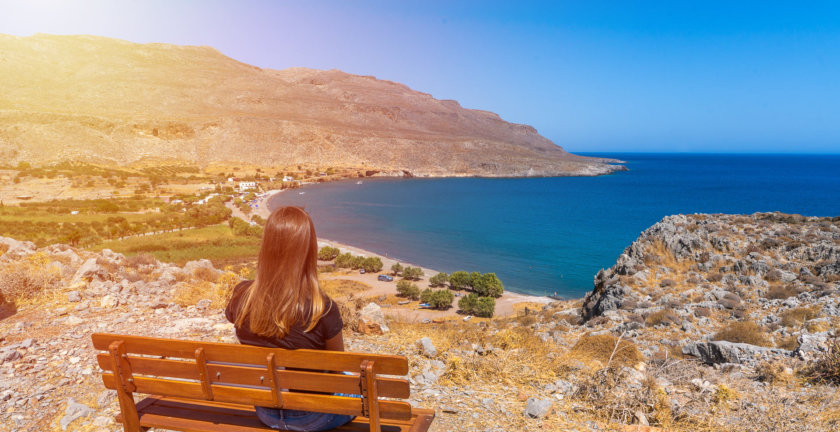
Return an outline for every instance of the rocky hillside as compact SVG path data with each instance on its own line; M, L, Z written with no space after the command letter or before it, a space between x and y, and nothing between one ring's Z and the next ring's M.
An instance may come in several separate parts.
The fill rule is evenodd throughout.
M354 166L432 176L472 175L491 176L596 175L623 169L604 160L574 156L537 133L533 127L506 122L494 113L463 108L455 101L437 99L394 82L332 70L326 71L298 68L279 70L262 69L235 61L212 48L158 44L138 44L100 37L35 35L31 37L0 36L0 158L7 161L46 162L71 159L125 164L146 158L174 158L202 163L236 161L273 165L308 164Z
M349 350L408 355L413 404L438 410L432 431L760 431L840 431L840 340L836 331L840 322L840 220L773 214L746 215L682 215L667 217L644 232L620 257L615 266L598 274L595 289L586 298L527 308L516 317L475 322L453 321L440 324L415 324L393 321L383 298L341 297L346 339ZM0 310L0 428L16 432L53 430L120 431L111 418L119 409L112 392L105 391L97 375L90 333L100 331L235 343L232 326L223 319L222 306L240 275L216 269L205 259L179 267L144 256L127 257L106 250L96 254L59 244L39 249L30 243L0 238L0 291L9 299Z

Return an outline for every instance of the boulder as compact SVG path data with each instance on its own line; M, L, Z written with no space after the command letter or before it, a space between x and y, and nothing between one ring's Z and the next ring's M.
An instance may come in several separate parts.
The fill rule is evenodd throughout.
M421 354L427 357L432 358L437 355L437 351L435 347L430 338L426 337L423 337L416 342Z
M35 243L28 241L20 241L10 238L4 237L0 237L0 245L5 245L6 250L4 254L0 254L0 258L5 261L18 259L31 254L37 249Z
M64 415L59 422L62 430L66 430L70 423L80 418L89 416L93 413L93 409L86 405L76 402L74 399L70 398Z
M524 414L527 417L537 419L546 417L550 413L553 403L550 399L538 399L532 397L527 400L525 409Z
M386 324L383 313L380 306L375 303L371 302L362 309L359 313L359 320L358 325L359 331L363 334L383 334L389 331L389 329Z
M95 278L103 280L107 278L107 271L100 266L95 258L90 258L83 263L76 272L73 277L70 284L71 286L80 285L90 281Z
M716 364L731 363L741 364L744 363L752 363L759 359L774 355L791 356L792 352L781 349L769 348L743 343L737 343L726 341L711 341L709 342L700 342L690 343L682 347L682 353L696 357L710 365Z

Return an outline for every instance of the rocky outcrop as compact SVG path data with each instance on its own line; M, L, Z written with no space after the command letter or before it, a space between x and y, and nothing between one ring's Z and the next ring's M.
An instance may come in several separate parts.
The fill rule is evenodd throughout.
M743 343L735 343L724 341L713 341L711 342L700 342L687 344L682 349L683 354L690 355L698 358L707 364L714 364L733 363L737 364L748 363L754 364L759 361L766 360L774 357L791 356L792 352L785 350L762 347Z

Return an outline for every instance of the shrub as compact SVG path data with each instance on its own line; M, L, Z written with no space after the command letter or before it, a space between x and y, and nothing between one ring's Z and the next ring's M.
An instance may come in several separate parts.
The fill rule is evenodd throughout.
M642 361L643 357L634 343L625 340L621 340L609 334L601 335L582 335L571 350L572 355L601 362L604 366L618 369L622 366L633 366Z
M424 274L423 270L418 267L414 267L406 266L402 271L403 278L411 280L419 280Z
M397 282L396 287L399 296L409 298L412 300L416 300L420 299L420 291L416 284L414 284L406 280L401 280Z
M351 268L353 265L353 260L354 258L352 254L348 253L344 253L337 256L334 263L336 267L341 268Z
M673 324L677 324L681 322L680 317L671 309L662 309L648 315L645 321L646 325L650 327L661 325L669 326Z
M420 294L420 302L430 304L431 299L434 292L431 288L425 288Z
M456 271L450 275L449 280L451 287L458 290L466 289L470 287L470 277L468 273L464 271Z
M807 379L812 382L819 383L830 383L836 385L840 385L840 338L836 337L828 343L828 349L817 358L804 372Z
M475 293L471 293L467 295L460 298L458 302L458 306L460 310L467 314L473 314L477 303L478 297Z
M445 286L449 281L449 275L446 273L439 273L429 278L429 284L434 287Z
M337 247L325 246L319 250L318 255L318 259L321 260L327 261L335 259L340 253L340 251Z
M804 322L817 317L820 311L820 306L812 306L810 307L802 307L790 309L781 313L780 316L782 325L786 327L794 327L802 325Z
M725 327L716 333L712 340L721 340L738 343L745 343L753 345L763 346L767 347L771 346L770 342L763 330L759 325L751 321L737 321L730 323Z
M0 294L6 302L15 302L32 298L44 292L56 287L60 279L60 271L55 267L49 266L49 258L44 252L37 252L17 261L9 262L0 269Z
M800 294L793 284L787 284L785 285L774 285L769 288L765 294L765 298L770 299L779 299L783 300Z
M397 262L391 266L391 270L394 276L397 276L401 274L403 270L403 266L399 263Z
M474 311L474 315L481 317L490 318L494 315L495 309L495 299L491 297L479 297L476 305Z
M454 299L454 294L447 289L442 289L433 291L428 301L431 307L438 309L445 309L451 306Z
M366 272L370 272L375 273L381 271L383 267L383 263L379 257L366 257L361 262L361 266Z

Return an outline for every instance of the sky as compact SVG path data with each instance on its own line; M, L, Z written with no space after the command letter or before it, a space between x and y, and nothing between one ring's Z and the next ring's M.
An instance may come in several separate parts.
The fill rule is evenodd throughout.
M596 0L537 2L519 1L256 1L0 0L0 33L27 36L35 33L99 35L143 43L150 42L211 46L240 61L265 68L305 67L338 70L400 82L441 99L456 99L465 107L497 112L504 120L533 125L541 134L572 152L614 152L655 151L702 152L840 153L840 2L706 1L600 1Z

